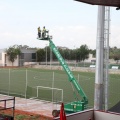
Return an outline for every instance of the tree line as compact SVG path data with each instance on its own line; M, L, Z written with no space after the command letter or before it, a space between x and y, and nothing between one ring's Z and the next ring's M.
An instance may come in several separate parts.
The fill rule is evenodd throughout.
M65 60L76 60L76 62L85 61L83 60L88 59L90 53L91 54L95 57L96 57L96 52L95 48L94 50L87 48L89 47L85 44L86 45L81 45L80 47L75 49L71 49L63 47L58 47L58 49L62 56ZM51 57L53 61L56 61L57 60L56 56L52 52L49 46L44 47L46 48L36 48L36 58L37 62L45 62L47 57L47 61L50 61ZM12 63L12 65L19 54L19 56L21 55L21 51L20 49L24 47L30 48L28 47L30 46L24 45L25 46L19 45L14 45L12 46L5 50L5 51L7 54L9 61L13 62ZM118 64L118 62L120 59L120 48L114 47L110 48L109 49L109 58L112 59L114 59Z
M60 53L65 60L76 60L77 62L84 61L86 59L88 59L90 51L89 50L87 45L81 45L79 48L75 49L70 49L63 47L58 47L58 49ZM47 57L47 61L51 61L49 60L52 58L53 61L56 61L57 59L53 52L52 52L50 47L48 46L44 47L46 48L41 48L37 50L37 60L38 62L42 62L46 60ZM51 58L50 57L51 55Z

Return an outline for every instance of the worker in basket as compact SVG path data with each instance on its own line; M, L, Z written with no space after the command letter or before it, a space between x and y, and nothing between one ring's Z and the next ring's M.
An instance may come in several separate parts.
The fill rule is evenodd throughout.
M42 32L42 38L45 38L46 36L46 30L44 25Z
M41 30L39 26L38 29L38 38L41 38Z

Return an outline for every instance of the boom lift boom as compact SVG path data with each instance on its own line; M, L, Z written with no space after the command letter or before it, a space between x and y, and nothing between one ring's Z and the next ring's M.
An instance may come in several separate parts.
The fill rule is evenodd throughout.
M55 45L52 41L51 39L53 38L50 36L49 35L49 31L47 31L47 35L43 38L36 38L40 40L45 40L49 41L49 45L52 50L56 56L60 63L64 69L68 76L69 80L77 91L78 93L82 98L82 100L79 100L65 104L64 107L65 111L69 113L74 112L82 111L87 108L88 100L87 96L86 95L76 79L73 74L69 68L67 64L63 58Z

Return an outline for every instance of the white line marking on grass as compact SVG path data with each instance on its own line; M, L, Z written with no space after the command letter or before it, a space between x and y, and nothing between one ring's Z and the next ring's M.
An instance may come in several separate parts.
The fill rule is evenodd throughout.
M44 81L50 81L50 78L49 80L47 79L40 78L39 76L34 76L33 79Z

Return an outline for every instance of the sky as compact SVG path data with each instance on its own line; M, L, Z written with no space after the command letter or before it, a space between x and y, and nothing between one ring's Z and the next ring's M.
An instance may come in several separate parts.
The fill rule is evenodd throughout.
M27 45L30 47L44 48L44 47L49 45L48 41L41 41L37 39L37 29L40 25L41 28L46 27L46 29L50 31L49 34L53 36L53 41L57 47L58 46L67 47L71 49L75 49L80 47L80 46L85 44L87 45L89 49L96 49L97 24L98 6L96 5L91 5L79 2L77 2L73 0L0 0L0 49L7 48L14 45ZM111 7L110 10L111 11L110 16L111 19L110 24L110 38L109 45L112 47L116 46L116 47L120 48L120 10L118 11L117 12L115 7Z

